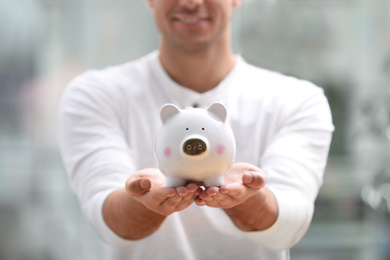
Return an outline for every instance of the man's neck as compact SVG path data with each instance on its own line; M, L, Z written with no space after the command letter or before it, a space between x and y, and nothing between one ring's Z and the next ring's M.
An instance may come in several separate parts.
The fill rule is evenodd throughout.
M214 88L228 75L235 65L236 59L229 45L221 48L211 48L204 50L191 52L179 51L172 51L160 45L160 60L164 68L168 74L174 81L183 86L198 92L201 93L205 92Z

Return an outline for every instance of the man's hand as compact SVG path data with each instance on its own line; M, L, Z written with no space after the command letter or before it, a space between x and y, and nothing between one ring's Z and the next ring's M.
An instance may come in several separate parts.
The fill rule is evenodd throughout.
M238 228L246 231L263 230L269 228L276 221L278 214L278 208L276 200L271 191L264 187L266 180L265 173L257 167L246 163L236 163L231 168L224 176L225 184L219 188L217 187L210 187L203 191L195 201L197 205L201 206L205 205L213 207L223 208Z
M225 175L224 178L225 184L219 188L217 187L210 187L203 191L196 200L197 205L206 205L212 207L217 207L226 209L234 207L242 203L255 194L264 186L266 179L264 172L260 169L252 165L245 163L235 163Z
M167 216L174 212L183 210L192 204L197 196L200 194L201 190L195 183L191 183L184 187L184 186L176 188L165 187L165 176L157 169L145 169L133 175L127 180L126 189L127 194L142 204L148 209L162 215Z
M104 203L103 210L103 217L108 226L117 234L125 239L134 240L142 239L156 231L164 221L167 216L173 213L184 209L191 205L200 193L201 189L195 184L189 184L184 187L173 188L165 187L165 176L157 169L150 168L142 170L132 175L127 181L124 189L111 193Z

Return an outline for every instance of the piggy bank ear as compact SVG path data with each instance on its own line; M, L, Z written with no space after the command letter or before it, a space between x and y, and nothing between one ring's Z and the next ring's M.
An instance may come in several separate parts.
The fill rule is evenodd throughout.
M219 118L222 122L225 122L226 120L227 115L227 111L225 107L222 103L214 103L206 110L209 112L213 114Z
M180 113L180 109L176 106L172 104L166 104L162 106L160 114L161 120L164 125L169 118L170 118L174 115Z

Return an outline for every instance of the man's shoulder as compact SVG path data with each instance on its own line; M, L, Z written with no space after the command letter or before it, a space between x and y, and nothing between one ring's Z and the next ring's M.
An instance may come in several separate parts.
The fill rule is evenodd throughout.
M125 63L106 67L101 69L90 69L86 71L74 79L79 80L95 80L97 79L105 81L119 80L130 79L134 77L139 77L146 73L156 58L155 51L144 56L135 59Z
M152 64L156 58L157 54L153 52L144 56L122 64L110 66L100 69L89 69L72 79L66 88L75 88L94 91L100 90L105 92L109 92L125 88L131 89L130 86L142 85L143 81L147 80L149 76Z

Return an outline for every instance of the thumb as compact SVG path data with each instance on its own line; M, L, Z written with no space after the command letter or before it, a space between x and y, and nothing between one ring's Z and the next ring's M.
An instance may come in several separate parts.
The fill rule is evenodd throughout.
M131 180L127 181L126 186L126 191L131 195L138 196L143 194L150 190L151 186L151 182L149 179L141 178L139 179Z
M254 189L258 189L262 188L265 184L265 176L264 174L250 171L243 173L242 180L243 184L248 187Z

